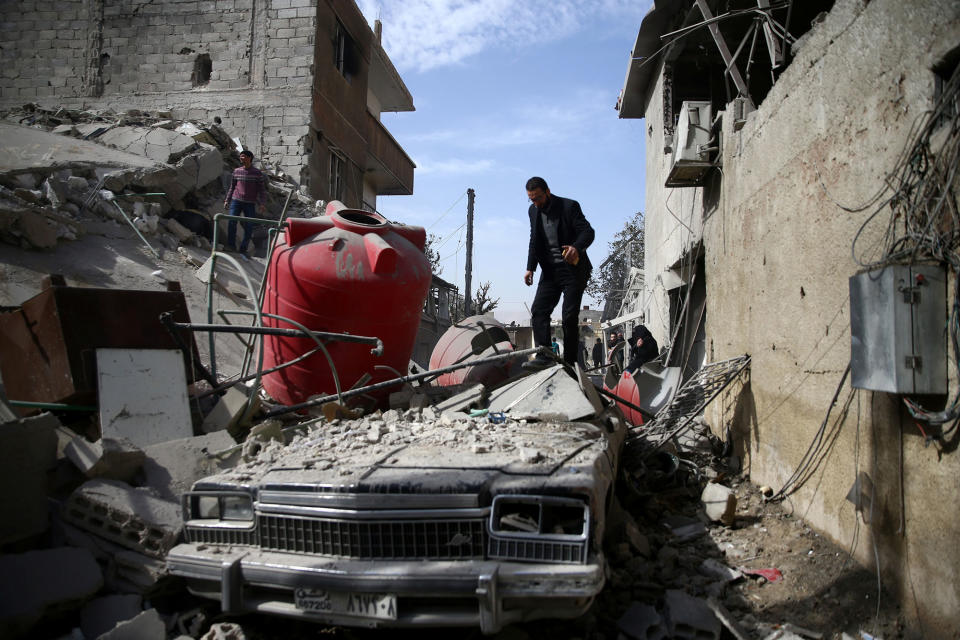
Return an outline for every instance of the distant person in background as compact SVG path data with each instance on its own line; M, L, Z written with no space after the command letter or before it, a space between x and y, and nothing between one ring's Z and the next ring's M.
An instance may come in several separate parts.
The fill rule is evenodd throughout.
M560 349L559 344L555 336L552 339L551 347L554 354L559 356L560 354Z
M601 338L597 338L592 350L592 359L594 367L600 367L603 363L603 347Z
M225 198L224 205L228 210L229 215L254 218L258 210L262 214L266 212L267 189L267 180L265 175L257 168L252 165L254 156L252 152L245 149L240 154L242 165L233 171L230 187ZM243 222L243 237L239 250L241 254L245 253L252 237L254 222ZM229 220L227 235L227 250L236 250L236 240L237 220Z
M639 325L633 328L629 342L630 346L630 359L626 370L632 373L634 373L644 364L656 358L659 354L659 348L656 341L645 325Z
M587 351L584 338L580 338L578 345L578 363L582 369L586 369L587 367L586 363Z

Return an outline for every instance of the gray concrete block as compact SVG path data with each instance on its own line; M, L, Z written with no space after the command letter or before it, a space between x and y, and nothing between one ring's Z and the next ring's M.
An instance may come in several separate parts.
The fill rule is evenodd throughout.
M57 443L56 429L60 426L59 420L50 413L0 425L0 513L7 514L0 518L0 544L23 539L46 531L48 526L47 485L47 470L55 466Z
M479 407L485 402L486 388L483 384L476 384L461 392L439 403L434 407L436 411L442 414L446 412L469 412L470 409Z
M666 636L666 631L664 622L654 607L635 601L620 618L617 623L619 630L628 637L637 640L660 640Z
M120 623L111 630L99 636L98 640L166 640L166 626L155 609L150 609L141 613L134 618Z
M95 442L90 442L78 434L64 448L64 454L87 478L104 478L128 481L142 468L145 456L144 452L127 441L105 438Z
M87 550L68 547L62 547L0 556L0 624L0 638L18 635L40 620L48 609L55 607L60 610L78 607L100 589L103 583L101 571L92 554Z
M491 392L489 408L490 412L503 412L515 419L547 419L556 421L575 420L594 415L594 408L583 393L578 382L569 376L560 364L510 383L506 384Z
M156 444L145 448L146 460L144 464L147 485L157 491L160 496L178 503L182 493L189 490L195 481L231 466L234 461L214 457L213 454L233 447L236 443L227 431L217 431L206 435Z
M168 550L175 544L182 528L182 514L179 504L162 499L145 489L134 489L122 483L108 480L90 480L72 493L63 508L63 519L77 527L125 547L153 557L163 558Z
M142 612L142 598L138 595L133 594L129 595L109 595L92 600L85 605L81 612L81 629L85 638L96 638L112 629L119 623L134 618Z
M707 515L711 520L721 522L729 526L734 523L736 514L737 497L733 490L725 486L716 483L710 482L705 487L701 495L701 500L703 504Z
M246 636L241 626L235 623L217 623L212 625L209 631L201 637L201 640L246 640Z
M691 596L681 590L667 590L664 597L664 612L670 637L679 639L718 640L721 632L721 624L705 600Z
M206 417L201 426L201 430L205 433L210 433L221 430L233 430L238 424L244 412L248 399L248 389L242 384L231 386ZM253 410L257 409L259 405L259 397L254 399Z

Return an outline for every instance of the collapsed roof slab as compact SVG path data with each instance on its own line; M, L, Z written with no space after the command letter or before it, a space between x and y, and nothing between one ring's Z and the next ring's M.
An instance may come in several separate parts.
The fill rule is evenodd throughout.
M0 124L0 173L27 171L37 169L47 169L74 164L84 164L122 168L158 168L164 166L146 157L111 149L100 144L48 132L43 130L4 123Z

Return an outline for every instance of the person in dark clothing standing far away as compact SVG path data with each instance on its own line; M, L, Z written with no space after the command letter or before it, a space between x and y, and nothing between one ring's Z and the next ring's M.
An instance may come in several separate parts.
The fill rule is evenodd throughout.
M594 230L586 219L577 201L552 195L544 178L532 177L526 183L527 194L531 204L528 209L530 236L526 270L524 281L527 286L532 285L537 264L542 269L531 312L531 320L535 347L550 347L550 315L562 296L563 358L571 366L577 362L579 336L579 314L582 297L592 270L586 250L594 239ZM551 360L539 353L535 358L521 365L528 370L539 370L551 365Z
M586 363L587 351L584 338L580 338L578 346L578 363L582 369L586 369L587 367Z
M592 359L594 367L598 367L603 364L603 347L601 338L597 338L595 343L592 349Z
M656 358L659 354L658 344L648 329L643 325L638 325L632 330L631 337L628 341L630 348L630 360L626 368L631 374L635 373L642 365Z
M224 203L225 208L230 207L228 212L231 216L256 217L257 210L264 214L266 208L267 188L266 177L260 170L252 166L253 158L253 153L245 149L239 154L243 166L237 168L233 171L231 185L227 193ZM243 237L239 250L241 254L245 253L252 236L254 222L243 222ZM233 251L236 247L236 240L237 220L228 220L227 249Z

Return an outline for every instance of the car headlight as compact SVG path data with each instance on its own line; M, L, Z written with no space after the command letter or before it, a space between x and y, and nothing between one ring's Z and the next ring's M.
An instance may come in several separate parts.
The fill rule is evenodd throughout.
M184 505L186 520L216 520L249 522L254 520L254 513L252 499L248 494L240 493L215 493L191 492L184 495Z
M494 498L491 519L490 528L493 533L526 537L531 535L552 537L559 536L585 537L589 529L589 510L586 504L579 499L544 496L520 496L502 495Z

